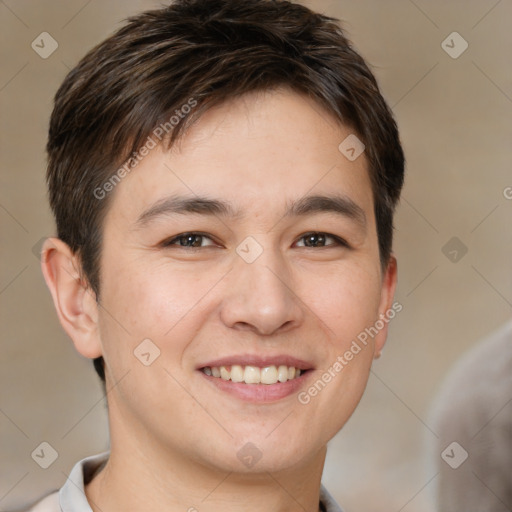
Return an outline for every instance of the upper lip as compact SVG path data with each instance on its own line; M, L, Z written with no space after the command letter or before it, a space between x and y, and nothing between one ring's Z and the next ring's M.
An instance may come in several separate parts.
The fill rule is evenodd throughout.
M214 367L240 365L241 366L254 366L262 368L270 366L276 366L285 365L289 367L294 367L298 369L305 370L312 369L313 367L312 363L297 358L290 355L282 355L268 356L245 354L239 355L232 355L210 361L199 365L196 369L201 369L207 367Z

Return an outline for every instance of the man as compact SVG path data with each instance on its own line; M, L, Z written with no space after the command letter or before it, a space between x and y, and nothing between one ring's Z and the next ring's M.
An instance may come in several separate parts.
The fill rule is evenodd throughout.
M327 442L343 427L362 397L372 362L385 344L388 322L395 313L396 260L392 253L393 214L403 182L404 159L395 122L368 67L350 45L335 20L282 0L179 0L165 8L140 14L86 55L65 80L56 95L47 148L50 202L57 221L57 237L48 239L43 248L42 269L62 325L80 354L93 360L107 392L111 451L78 462L64 486L35 506L32 511L241 511L341 510L321 484Z

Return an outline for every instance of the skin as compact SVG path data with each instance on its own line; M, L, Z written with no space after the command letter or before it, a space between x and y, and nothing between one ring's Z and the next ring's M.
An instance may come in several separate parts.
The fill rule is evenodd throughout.
M105 467L85 489L93 510L107 512L116 510L225 511L273 511L318 511L319 489L327 442L341 429L356 407L366 386L373 358L380 354L388 331L384 328L307 404L300 404L295 393L274 402L252 403L217 389L196 367L223 356L239 354L279 355L288 354L311 363L314 369L305 375L299 391L307 390L350 346L353 340L391 307L396 283L396 259L392 257L383 273L380 262L371 186L364 154L351 163L337 148L352 131L340 124L312 100L286 89L243 96L207 112L169 152L157 146L116 186L105 222L101 266L101 305L79 279L79 262L62 241L51 237L44 246L42 268L62 324L80 354L88 358L105 357L112 456ZM162 216L137 229L136 222L141 213L157 201L174 193L212 197L230 202L245 214L238 218L192 214ZM365 212L365 226L348 217L324 212L289 218L282 217L287 202L309 195L330 194L334 191L349 198ZM193 230L209 234L200 248L161 245L162 241ZM160 349L160 356L148 367L133 356L135 348L147 337ZM264 251L253 263L247 263L235 250L250 235ZM236 453L250 441L262 456L251 468L243 464ZM313 231L345 238L349 249L328 236L315 247L306 247L304 236Z

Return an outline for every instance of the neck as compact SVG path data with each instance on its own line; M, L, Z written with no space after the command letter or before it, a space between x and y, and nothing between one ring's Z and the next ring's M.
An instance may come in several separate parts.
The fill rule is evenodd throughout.
M166 510L172 512L211 512L221 510L225 512L245 512L249 506L251 511L296 512L318 512L320 485L326 450L325 446L311 458L292 468L244 473L224 471L201 462L191 460L178 451L160 446L149 437L137 436L130 437L113 435L122 432L111 432L111 450L108 462L86 487L86 495L93 512L103 512L141 510L148 512Z

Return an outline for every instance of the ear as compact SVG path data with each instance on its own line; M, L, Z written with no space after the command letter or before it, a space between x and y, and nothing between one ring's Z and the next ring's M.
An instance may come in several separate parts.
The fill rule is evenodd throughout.
M52 295L54 303L61 325L72 340L77 351L82 355L88 358L95 358L102 355L98 324L98 307L94 292L87 287L80 274L80 264L77 257L72 253L68 245L58 238L51 237L45 240L42 248L41 259L41 267L47 285Z
M397 282L397 261L394 255L391 255L385 272L383 276L381 292L381 298L379 306L379 315L378 320L380 320L384 323L384 327L380 329L378 333L375 337L374 350L374 357L375 359L379 358L387 338L389 321L401 310L401 305L397 308L393 308L393 300Z

